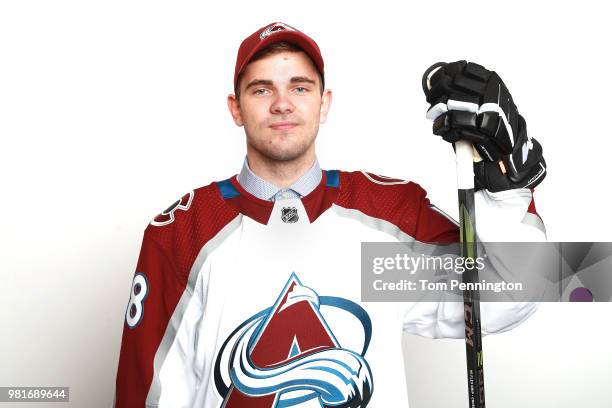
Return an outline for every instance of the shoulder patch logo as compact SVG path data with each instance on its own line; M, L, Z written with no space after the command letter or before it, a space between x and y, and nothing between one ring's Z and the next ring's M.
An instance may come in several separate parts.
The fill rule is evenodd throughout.
M164 226L172 223L175 219L175 211L180 210L186 211L189 209L194 197L194 193L195 192L191 191L176 201L169 207L151 221L151 225L156 226Z
M408 180L404 180L395 178L388 177L369 172L361 171L361 172L367 179L376 184L383 185L389 185L408 184L409 182Z

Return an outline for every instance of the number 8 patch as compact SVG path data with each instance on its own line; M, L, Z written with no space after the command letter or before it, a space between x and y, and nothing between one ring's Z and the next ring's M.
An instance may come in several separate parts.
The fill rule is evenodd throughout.
M139 324L143 317L144 313L144 305L143 303L148 293L148 282L146 277L143 273L137 272L134 277L131 289L129 301L126 312L126 322L129 327L133 329Z

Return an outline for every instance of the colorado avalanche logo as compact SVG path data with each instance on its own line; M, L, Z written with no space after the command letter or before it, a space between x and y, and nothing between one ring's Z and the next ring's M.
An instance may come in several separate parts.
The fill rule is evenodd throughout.
M357 304L342 298L326 296L319 297L315 291L301 284L296 275L292 274L273 306L258 313L245 321L231 333L222 346L216 360L214 374L216 388L223 401L221 407L231 408L334 407L358 408L367 406L373 391L372 373L364 357L370 342L372 330L370 318L364 309ZM360 322L363 329L363 345L360 353L342 347L323 318L322 309L333 309L350 314L353 320Z
M270 35L276 32L286 30L293 31L297 31L296 29L286 24L282 23L278 22L280 23L275 23L269 26L262 31L259 36L260 40L264 39Z

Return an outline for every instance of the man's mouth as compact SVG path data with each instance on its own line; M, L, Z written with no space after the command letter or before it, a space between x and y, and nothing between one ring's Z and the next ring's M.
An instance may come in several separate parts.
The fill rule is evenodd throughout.
M282 121L280 122L276 122L269 125L269 127L273 129L274 130L280 130L280 131L293 129L294 127L298 126L298 123L289 121Z

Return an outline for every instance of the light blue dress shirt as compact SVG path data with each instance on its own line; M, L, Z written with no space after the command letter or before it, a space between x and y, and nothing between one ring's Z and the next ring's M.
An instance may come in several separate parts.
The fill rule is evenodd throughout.
M285 199L301 198L307 195L315 189L320 183L322 176L322 172L317 159L309 170L287 188L281 188L261 178L253 173L248 164L247 158L245 158L243 166L237 178L239 183L246 191L263 200L274 201Z

